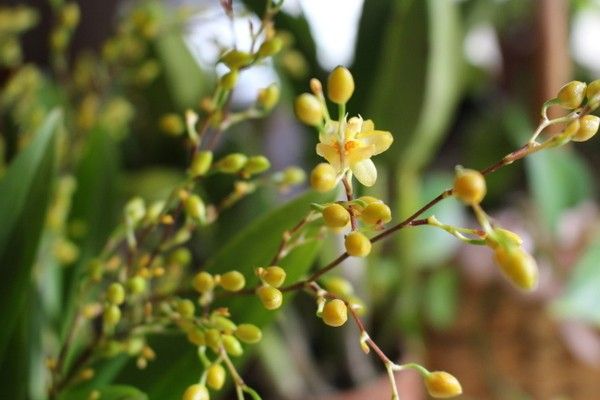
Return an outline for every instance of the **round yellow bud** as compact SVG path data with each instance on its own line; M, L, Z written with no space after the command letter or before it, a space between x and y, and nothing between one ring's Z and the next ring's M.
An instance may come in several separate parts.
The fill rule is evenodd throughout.
M262 338L262 331L256 326L252 324L240 324L235 331L234 334L238 339L245 343L251 344L258 343Z
M171 253L168 258L168 264L174 264L180 266L187 266L190 262L192 258L192 254L191 254L190 250L184 247L180 247Z
M300 121L311 126L317 126L322 123L323 115L322 105L317 97L308 93L304 93L297 97L294 104L295 114Z
M425 385L429 394L435 398L449 398L457 396L462 393L462 388L459 381L452 375L446 372L440 371L436 371L430 373L425 376Z
M322 212L323 219L326 226L330 228L342 228L346 226L350 221L350 215L347 209L339 204L335 203L325 207Z
M263 282L273 287L277 288L281 286L284 282L286 277L286 273L284 269L278 266L270 266L261 271L260 276Z
M471 205L475 204L479 204L486 194L486 184L484 176L478 171L470 169L462 169L457 172L454 183L453 191L456 196L464 202Z
M333 102L337 104L345 104L351 97L354 91L355 87L354 81L352 75L348 69L342 66L337 66L330 74L328 78L327 90L328 92L328 98Z
M576 142L581 142L586 141L593 137L597 132L599 128L600 124L600 117L593 115L585 115L579 119L580 123L579 128L575 134L571 139Z
M183 395L182 400L210 400L210 396L208 390L204 385L199 384L190 385L186 390Z
M283 45L282 39L278 37L274 37L262 43L257 53L260 58L265 58L273 55L278 53L281 49Z
M235 68L229 72L223 75L220 79L220 84L224 89L229 90L230 90L234 88L237 82L238 78L238 72Z
M225 173L235 173L239 172L241 168L243 168L247 161L247 157L243 154L239 153L232 153L219 160L215 165L218 171Z
M369 239L363 234L359 232L355 231L347 235L345 239L345 245L346 251L350 256L359 257L366 257L371 251L371 243Z
M192 283L193 287L197 292L202 293L210 292L214 288L215 284L213 276L209 272L201 271L194 276Z
M214 390L221 390L225 382L226 376L226 372L223 366L219 364L212 364L207 371L206 382L209 387Z
M269 310L274 310L279 308L282 304L283 296L281 291L271 286L266 285L260 287L255 291L259 299L265 308Z
M273 83L267 87L259 90L257 100L258 105L265 110L269 111L276 105L279 100L280 96L280 90L278 86Z
M177 306L177 310L180 315L184 318L191 318L194 316L195 310L195 306L194 304L191 300L187 299L183 299L178 301Z
M535 289L538 282L539 276L537 264L533 257L520 247L512 246L498 246L494 251L494 258L505 277L512 283L519 288L529 291Z
M229 271L222 275L221 275L219 283L223 289L228 291L235 292L239 291L244 288L246 282L244 275L237 271Z
M319 192L327 192L331 190L336 186L337 182L337 175L335 169L328 163L320 163L312 170L310 178L311 187L315 190Z
M105 325L109 327L113 327L117 325L121 318L121 312L120 308L116 305L113 304L106 307L103 314L103 321Z
M565 129L560 133L560 137L565 137L571 139L577 134L581 126L580 120L576 119L567 125Z
M559 91L557 97L561 106L568 109L573 109L578 108L581 104L583 100L586 93L586 83L578 81L571 81L563 86Z
M241 356L243 353L243 349L241 344L234 336L225 334L221 336L223 346L228 354L235 357Z
M213 158L213 153L210 151L201 151L196 153L193 158L191 164L189 168L189 172L192 177L199 177L205 175L211 167Z
M389 207L385 204L380 202L373 202L368 204L362 212L361 217L364 222L371 225L380 224L384 224L391 221L391 211Z
M593 81L587 86L586 95L590 108L593 109L597 108L600 103L600 79Z
M106 300L112 304L119 305L123 303L125 299L125 291L123 287L120 283L115 282L110 285L107 289L106 294Z
M347 320L347 306L342 300L338 299L334 299L329 301L324 305L322 313L322 318L325 324L334 327L338 327L343 325Z

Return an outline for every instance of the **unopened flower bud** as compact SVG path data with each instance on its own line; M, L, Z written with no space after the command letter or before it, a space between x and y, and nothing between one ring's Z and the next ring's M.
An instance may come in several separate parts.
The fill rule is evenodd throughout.
M325 303L322 313L322 318L325 324L334 327L338 327L343 325L347 320L347 306L342 300L338 299L334 299Z
M459 381L452 375L446 372L440 371L436 371L430 373L425 376L425 385L429 394L435 398L449 398L457 396L462 393L462 388Z
M223 366L219 364L213 364L208 368L207 373L206 382L208 386L212 389L217 391L222 389L225 382L226 376L226 372Z
M237 50L230 50L221 57L220 61L226 65L231 69L239 69L245 67L249 65L254 61L252 55L246 52Z
M599 128L600 124L600 117L593 115L585 115L579 119L579 128L575 134L571 139L576 142L581 142L586 141L592 138L597 132Z
M239 172L243 168L246 163L248 159L244 154L238 153L232 153L219 160L215 165L215 167L219 172L232 174Z
M281 38L276 36L262 43L257 53L260 58L265 58L276 54L280 51L283 46L283 42Z
M251 344L258 343L262 338L262 331L256 326L252 324L239 324L237 328L234 333L236 337L240 340L245 343Z
M350 221L350 214L346 208L339 204L335 203L327 206L323 209L322 214L325 225L330 228L342 228L346 226Z
M574 109L579 107L583 101L584 97L586 93L586 89L587 85L583 82L577 81L571 81L563 86L559 91L557 97L561 106L568 109Z
M269 169L271 165L269 160L264 156L253 156L248 159L242 170L242 174L246 176L250 176L258 174L263 172Z
M184 199L184 205L186 213L191 219L199 223L205 222L206 216L206 207L202 199L197 195L193 194Z
M204 385L199 384L190 385L186 390L183 395L182 400L210 400L210 396L208 390Z
M337 174L334 168L328 163L320 163L312 170L310 178L311 187L319 192L327 192L331 190L336 186L337 180Z
M257 98L257 102L259 106L263 109L267 111L271 110L277 103L279 100L280 95L280 91L279 86L273 83L265 88L259 90Z
M213 155L212 151L200 151L194 155L191 164L189 168L189 174L193 177L197 177L204 176L208 171L212 165Z
M363 234L357 231L354 231L347 235L345 239L345 245L346 251L350 256L359 257L366 257L371 251L372 246L370 240Z
M327 91L328 89L328 98L333 102L337 104L345 104L351 97L354 91L355 87L354 81L352 75L348 69L342 66L337 66L330 74L328 78Z
M219 283L223 289L228 291L235 292L239 291L244 288L246 282L244 275L239 272L234 270L235 271L230 271L223 274L220 278Z
M304 93L296 98L294 105L295 113L298 119L304 123L311 126L317 126L321 124L323 119L323 112L321 102L313 95L308 93Z
M229 72L223 75L220 79L220 84L224 89L229 90L233 89L235 86L237 82L239 73L236 69L234 69Z
M260 277L263 282L273 287L277 288L281 286L284 282L286 277L286 273L284 269L278 266L270 266L265 268L260 271Z
M279 308L282 304L283 297L281 291L271 286L266 285L260 287L256 290L256 294L263 305L267 310L274 310Z
M243 353L243 349L240 342L233 336L225 334L221 336L223 346L228 354L235 357L240 357Z
M486 194L486 184L484 176L478 171L470 169L458 169L455 178L453 190L454 194L465 203L470 205L479 204Z

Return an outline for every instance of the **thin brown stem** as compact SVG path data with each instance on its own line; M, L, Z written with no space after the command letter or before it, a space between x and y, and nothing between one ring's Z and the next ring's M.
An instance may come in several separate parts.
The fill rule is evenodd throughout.
M348 203L353 200L353 192L352 183L348 177L347 173L342 179L342 183L343 183ZM353 206L349 204L348 210L350 215L351 227L352 231L356 231L358 227L355 212Z

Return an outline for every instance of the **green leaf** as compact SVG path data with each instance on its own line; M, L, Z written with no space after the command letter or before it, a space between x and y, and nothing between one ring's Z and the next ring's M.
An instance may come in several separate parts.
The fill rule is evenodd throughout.
M459 278L455 269L451 268L443 268L434 271L427 281L425 286L424 303L424 311L427 319L435 329L441 330L449 327L455 319L457 313L459 296L458 290L459 288Z
M336 193L324 194L308 192L277 209L259 218L230 239L206 264L206 269L212 273L221 273L234 268L245 274L249 288L256 284L258 279L254 277L254 267L267 266L277 249L284 231L291 228L310 211L310 203L332 201ZM182 355L170 358L168 371L160 370L154 378L149 379L145 372L146 382L150 383L147 391L151 398L170 399L179 399L186 386L198 380L200 366L192 346L186 345L188 350ZM278 312L267 311L255 296L233 296L219 304L230 308L232 319L237 322L249 322L262 326L268 324ZM320 246L320 242L315 240L302 245L294 249L279 263L287 272L286 282L293 282L305 274L312 265ZM169 352L172 346L163 346L163 351ZM161 358L161 348L156 348L157 354ZM253 347L245 347L247 355Z
M568 281L564 293L552 304L551 309L555 315L561 318L574 319L589 323L594 325L600 328L600 298L598 290L600 287L600 268L598 268L598 263L600 259L600 234L598 234L588 247L584 254L577 263Z
M9 338L29 292L30 272L37 250L54 181L56 158L56 150L55 141L57 129L62 120L62 113L57 109L49 114L37 133L32 143L13 160L0 184L0 265L0 312L3 324L0 334L0 360L5 350Z
M450 121L460 92L460 76L462 64L460 21L456 2L449 0L436 0L418 1L397 1L388 19L388 29L383 41L382 61L379 66L370 96L371 101L368 114L381 129L391 130L395 137L395 148L403 152L402 163L406 168L417 170L426 165L433 156L447 125ZM398 152L390 151L388 157L394 154L394 159L398 159Z
M158 38L156 42L156 51L161 63L171 97L174 101L178 108L183 109L194 106L202 93L204 83L203 78L203 74L197 62L191 54L184 41L181 33L177 32L169 31Z
M113 385L98 389L94 389L100 394L100 400L147 400L148 396L138 389L132 386L122 385ZM79 400L88 398L93 389L85 388L77 389L65 392L60 398L60 400Z
M575 206L583 200L590 197L593 182L589 172L581 158L570 149L558 148L543 151L526 158L525 162L528 180L532 191L533 196L543 223L555 232L559 217L567 208Z

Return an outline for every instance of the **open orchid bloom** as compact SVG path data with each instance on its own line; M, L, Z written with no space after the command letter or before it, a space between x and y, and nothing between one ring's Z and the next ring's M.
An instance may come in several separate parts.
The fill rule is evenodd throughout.
M373 122L369 120L364 121L359 117L352 117L341 131L338 122L331 122L320 132L320 142L316 147L317 154L325 158L334 168L341 175L350 169L360 183L366 186L372 186L377 178L377 171L371 157L387 150L393 142L393 138L390 132L386 131L375 130Z

